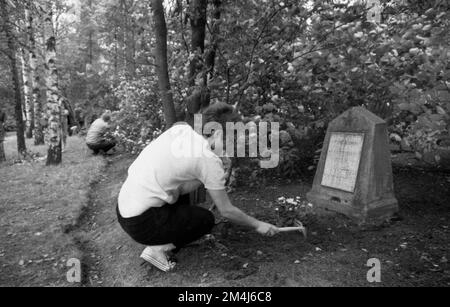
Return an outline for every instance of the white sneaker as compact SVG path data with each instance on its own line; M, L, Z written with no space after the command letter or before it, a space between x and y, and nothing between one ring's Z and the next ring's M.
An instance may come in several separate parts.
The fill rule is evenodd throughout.
M168 272L172 271L175 267L177 263L170 262L166 253L163 249L162 247L148 246L150 247L145 248L140 257L146 261L153 265L159 269L164 272Z

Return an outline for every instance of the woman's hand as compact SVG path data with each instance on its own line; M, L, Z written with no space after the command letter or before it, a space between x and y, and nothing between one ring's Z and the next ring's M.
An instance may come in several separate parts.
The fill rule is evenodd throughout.
M258 226L256 229L257 232L262 235L270 237L277 235L279 232L279 228L271 224L263 222L260 221Z
M225 190L208 190L208 191L222 216L227 219L234 223L248 227L255 230L262 235L267 236L273 236L279 233L279 229L275 226L258 220L246 214L236 207L232 205L227 194Z

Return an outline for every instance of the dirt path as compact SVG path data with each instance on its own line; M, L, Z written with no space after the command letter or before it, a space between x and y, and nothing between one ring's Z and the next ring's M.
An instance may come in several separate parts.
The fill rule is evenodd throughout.
M139 257L143 247L131 241L122 231L116 221L115 213L116 199L128 167L133 160L129 158L117 157L110 161L107 173L96 185L80 231L76 235L85 254L85 273L84 285L89 286L285 286L368 286L366 265L369 258L379 258L382 264L382 286L450 286L450 268L448 264L450 235L450 193L448 187L450 183L450 175L442 173L430 173L408 169L395 169L396 193L400 203L402 220L382 227L358 228L343 217L332 217L310 218L306 223L311 234L307 241L294 234L268 239L234 226L223 224L215 229L213 239L183 250L179 255L180 262L176 271L169 274L162 273L141 261ZM236 205L257 217L270 221L276 219L273 203L278 197L304 196L311 186L307 184L298 183L285 186L274 186L264 187L259 190L243 190L233 193L232 198Z

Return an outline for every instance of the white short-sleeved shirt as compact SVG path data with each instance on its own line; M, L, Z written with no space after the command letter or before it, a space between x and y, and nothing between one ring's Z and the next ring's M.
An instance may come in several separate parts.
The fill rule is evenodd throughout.
M95 145L101 143L104 139L105 135L109 129L109 124L105 122L102 118L95 120L94 122L89 129L86 138L86 143L91 145Z
M206 139L197 133L188 124L178 124L168 130L146 147L129 169L128 177L121 190L119 197L119 209L122 216L128 218L138 216L152 207L160 207L166 204L174 204L178 199L180 195L184 195L194 191L203 184L207 190L225 190L225 173L221 159L212 151Z

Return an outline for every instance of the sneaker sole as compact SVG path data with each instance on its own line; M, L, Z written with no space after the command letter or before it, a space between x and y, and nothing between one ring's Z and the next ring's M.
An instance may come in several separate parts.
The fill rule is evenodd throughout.
M150 255L144 251L141 256L142 259L148 262L160 270L167 273L173 270L175 266L170 266L161 262L161 261L154 257L155 256Z

